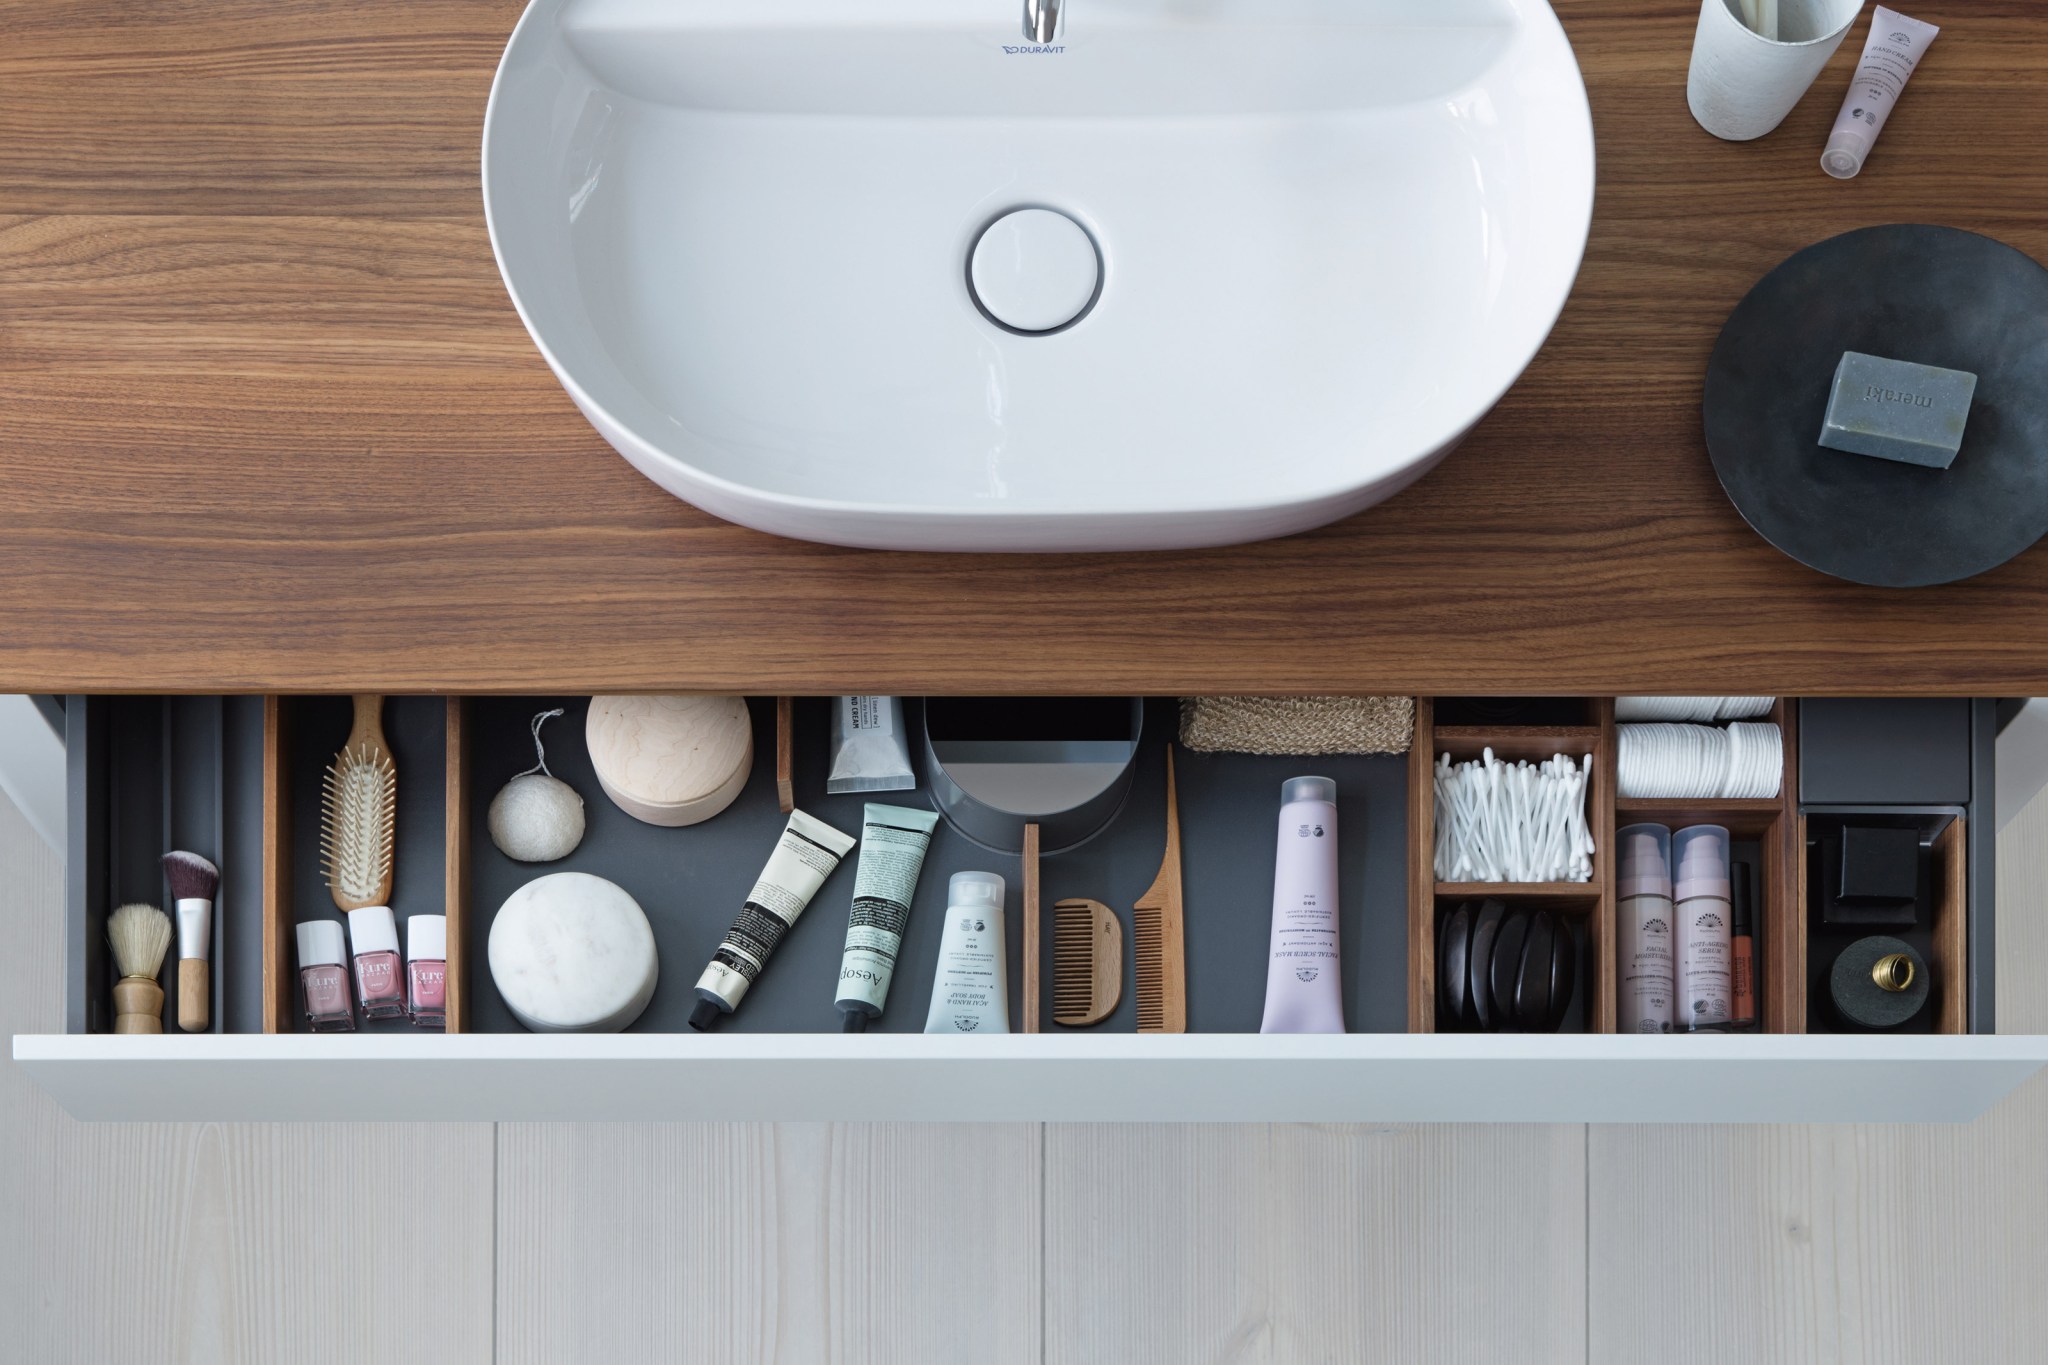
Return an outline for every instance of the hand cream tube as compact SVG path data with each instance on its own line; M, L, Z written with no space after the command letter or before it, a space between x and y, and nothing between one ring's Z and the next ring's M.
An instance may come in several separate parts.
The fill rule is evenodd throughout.
M1006 885L999 874L969 871L954 874L949 884L948 907L936 978L924 1032L928 1033L1008 1033L1006 946L1003 910Z
M1874 10L1870 35L1822 158L1823 168L1832 176L1846 180L1859 174L1866 158L1926 49L1940 32L1939 28L1880 6Z
M842 696L835 699L832 726L832 758L826 786L827 794L914 789L917 785L904 721L902 699L894 696Z
M689 1018L690 1027L699 1031L714 1030L721 1015L734 1011L762 970L782 937L796 921L822 883L857 840L799 810L793 812L763 872L696 985L698 1001Z
M1276 859L1269 968L1261 1033L1344 1033L1338 931L1338 879L1336 785L1332 779L1311 776L1294 778L1283 784Z
M836 1001L845 1032L864 1032L869 1019L880 1016L889 991L915 888L938 818L936 812L872 803L866 805L859 858Z

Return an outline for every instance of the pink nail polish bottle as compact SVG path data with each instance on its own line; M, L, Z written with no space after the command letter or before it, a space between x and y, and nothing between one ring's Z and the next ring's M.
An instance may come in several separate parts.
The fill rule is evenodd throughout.
M407 1009L395 919L389 906L373 906L348 911L349 936L353 950L357 993L365 1019L403 1017Z
M425 1029L444 1029L446 1013L446 916L416 914L409 916L406 924L409 1000L414 1026Z
M308 1031L349 1031L355 1028L342 924L330 919L301 923L296 926L304 1015Z

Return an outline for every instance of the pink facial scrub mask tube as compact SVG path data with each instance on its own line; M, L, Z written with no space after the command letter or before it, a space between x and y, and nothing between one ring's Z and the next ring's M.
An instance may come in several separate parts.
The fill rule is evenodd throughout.
M1938 27L1878 6L1874 12L1870 34L1822 158L1822 165L1828 174L1840 179L1855 178L1923 55L1940 31Z
M1261 1033L1344 1033L1338 930L1339 889L1338 836L1335 781L1321 777L1298 777L1283 783L1278 829L1269 968Z

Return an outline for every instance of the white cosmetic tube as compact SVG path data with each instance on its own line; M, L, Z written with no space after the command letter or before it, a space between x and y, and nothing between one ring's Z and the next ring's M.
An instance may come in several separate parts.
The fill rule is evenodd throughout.
M1008 1033L1006 946L1004 916L1005 882L999 874L969 871L954 874L949 883L948 907L935 982L924 1032L928 1033Z
M1941 30L1937 27L1879 6L1874 11L1870 35L1822 157L1822 166L1828 174L1841 180L1858 176L1866 158L1924 53Z
M702 1032L715 1028L721 1015L733 1012L766 965L770 955L856 839L799 810L792 813L759 879L748 894L744 905L696 985L698 1001L690 1017L690 1027Z
M832 759L826 787L828 794L915 789L916 783L905 726L901 698L890 696L842 696L835 699L832 728Z
M865 808L861 848L836 1000L844 1032L864 1032L870 1019L881 1015L892 981L917 882L939 817L935 812L869 802Z
M1314 776L1293 778L1283 785L1277 844L1268 977L1261 1033L1344 1033L1338 932L1339 878L1336 784L1332 779Z

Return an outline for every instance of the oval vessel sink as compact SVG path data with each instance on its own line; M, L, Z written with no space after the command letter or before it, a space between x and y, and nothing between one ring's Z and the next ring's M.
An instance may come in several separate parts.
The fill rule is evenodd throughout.
M1560 24L1543 0L1065 0L1052 43L1027 41L1013 0L533 0L504 53L484 125L484 192L492 243L514 304L553 371L594 426L649 479L717 516L789 537L891 549L1041 551L1193 547L1261 539L1319 526L1386 498L1426 472L1497 402L1542 345L1569 293L1587 238L1593 189L1593 133L1580 74Z

